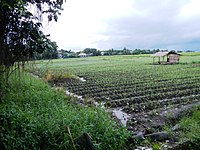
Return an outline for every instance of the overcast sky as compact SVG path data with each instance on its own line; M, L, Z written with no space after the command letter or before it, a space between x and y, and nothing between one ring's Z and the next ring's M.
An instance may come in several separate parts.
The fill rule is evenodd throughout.
M122 49L125 47L129 49L134 49L138 48L143 49L164 49L173 50L171 49L180 50L200 50L200 0L67 0L66 4L63 6L64 10L59 18L57 23L51 23L48 25L43 25L46 32L50 33L52 40L57 42L60 49L82 50L85 48L96 48L100 50L113 48L116 49Z

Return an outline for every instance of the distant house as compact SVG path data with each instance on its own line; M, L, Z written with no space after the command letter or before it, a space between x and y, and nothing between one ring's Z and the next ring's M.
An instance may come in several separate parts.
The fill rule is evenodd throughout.
M177 53L173 51L168 51L170 52L158 52L152 55L153 59L153 64L174 64L179 62L180 58L180 54ZM155 63L155 58L158 58L158 61L156 62Z
M80 52L79 57L84 58L82 57L87 57L87 54L85 53L81 53Z

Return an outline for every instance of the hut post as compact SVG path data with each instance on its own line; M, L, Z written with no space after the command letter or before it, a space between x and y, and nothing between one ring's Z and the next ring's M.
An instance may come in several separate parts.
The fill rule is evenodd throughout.
M155 57L153 57L153 65L155 62Z

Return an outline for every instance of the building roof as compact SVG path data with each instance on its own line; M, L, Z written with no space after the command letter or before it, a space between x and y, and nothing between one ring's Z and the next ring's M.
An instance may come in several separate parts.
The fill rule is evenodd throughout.
M181 55L173 51L168 51L170 52L158 52L152 55L154 57L161 57L171 54Z
M80 53L79 56L86 56L88 54L84 53Z

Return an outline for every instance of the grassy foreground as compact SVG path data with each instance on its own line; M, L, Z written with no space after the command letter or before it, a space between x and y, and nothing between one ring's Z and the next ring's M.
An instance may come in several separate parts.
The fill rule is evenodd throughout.
M24 73L19 76L15 74L10 78L8 85L3 87L3 91L5 94L0 105L0 147L3 149L65 149L69 150L74 148L65 127L70 127L72 136L75 142L83 133L87 133L91 136L96 148L100 150L111 149L115 150L118 149L126 149L125 143L129 134L127 130L123 128L119 128L106 111L100 108L77 106L79 105L73 105L69 103L69 98L61 91L56 91L42 81Z
M199 149L200 143L200 107L197 107L197 110L194 110L191 116L187 117L185 117L180 121L181 129L182 129L181 132L181 137L183 141L185 140L189 140L191 141L191 145L190 143L189 148L194 150Z

